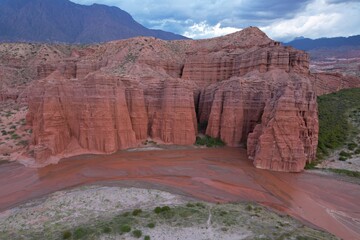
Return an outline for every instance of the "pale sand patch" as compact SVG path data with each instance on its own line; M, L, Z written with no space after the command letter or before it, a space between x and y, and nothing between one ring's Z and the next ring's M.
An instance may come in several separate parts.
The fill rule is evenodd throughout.
M343 169L352 171L356 171L360 172L360 155L357 155L353 157L346 160L347 161L341 161L337 159L339 159L339 155L337 151L337 153L320 163L317 167L322 168L326 168Z
M166 226L159 226L155 229L147 230L146 235L151 236L151 239L160 240L221 240L231 240L252 239L253 234L249 231L242 229L235 229L223 231L224 230L218 229L215 231L210 231L203 226L185 227L173 227L169 232L169 227L165 225ZM116 240L137 239L129 235L125 236L118 235L116 236L104 236L104 235L99 238L102 240ZM143 239L142 237L138 239ZM266 236L263 237L266 239Z
M45 198L34 200L22 205L0 213L0 239L63 239L63 233L70 232L75 238L76 229L83 228L87 235L79 239L143 239L147 235L153 239L164 240L211 239L215 240L222 239L226 240L245 239L265 239L270 236L287 237L283 239L296 239L296 237L313 237L313 239L337 239L329 234L312 229L289 217L272 212L263 207L251 203L227 204L216 204L201 202L195 202L189 198L158 190L101 186L83 186L75 189L56 192ZM120 234L119 229L122 224L129 224L132 231L136 229L142 231L142 238L135 238L132 232ZM154 208L160 206L170 206L168 212L156 213ZM141 208L141 213L135 216L132 210ZM103 232L106 225L112 230L108 233ZM151 221L155 224L154 228L147 226ZM172 217L165 217L169 213Z
M131 209L141 208L142 209L152 209L156 206L167 205L177 205L184 204L189 201L189 198L157 190L97 186L87 186L71 190L55 192L45 199L41 199L29 202L21 206L0 213L0 231L14 231L22 229L42 229L44 226L60 224L69 227L83 223L91 219L106 217L110 214L115 215Z

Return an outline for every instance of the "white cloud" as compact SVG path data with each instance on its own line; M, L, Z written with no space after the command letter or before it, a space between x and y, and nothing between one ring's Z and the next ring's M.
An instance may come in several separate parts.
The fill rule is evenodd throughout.
M195 23L191 26L190 26L188 30L183 33L184 36L195 39L199 39L210 38L224 35L232 33L241 30L240 28L228 27L223 27L222 28L221 23L217 23L217 24L213 26L210 25L205 21L199 23Z
M89 4L96 2L119 7L133 15L134 18L146 27L165 30L185 35L192 38L205 38L228 34L246 27L250 25L259 27L268 34L271 38L281 41L289 41L296 37L302 36L313 38L356 35L360 33L359 22L360 24L360 0L268 0L264 1L248 0L235 0L231 1L225 0L187 0L179 1L157 0L142 0L140 5L139 0L71 0L78 3Z
M360 3L356 2L330 3L325 0L315 0L307 5L304 11L298 13L291 19L279 19L270 25L260 28L264 31L272 38L285 41L292 40L294 37L303 36L310 38L332 37L341 36L347 36L359 34L360 12Z

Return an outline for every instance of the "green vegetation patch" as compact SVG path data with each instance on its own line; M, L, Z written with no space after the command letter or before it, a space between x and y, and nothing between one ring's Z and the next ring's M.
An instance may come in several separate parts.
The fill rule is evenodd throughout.
M206 229L210 223L212 228L225 232L248 231L252 233L251 239L263 239L262 236L274 236L270 239L311 239L310 237L321 240L336 239L329 234L304 226L301 222L297 221L286 215L279 215L261 206L253 203L216 204L206 203L191 203L175 206L159 206L152 210L142 210L138 215L132 215L137 209L110 217L102 218L90 219L78 226L74 226L69 228L61 225L48 226L43 229L37 231L26 229L15 232L11 230L8 232L0 232L0 239L22 239L25 233L28 239L99 239L105 235L110 238L113 236L122 235L121 239L139 238L150 239L151 232L159 228L160 231L167 231L171 232L173 228L179 229L180 228L188 229L195 226L202 229Z
M197 137L196 140L196 145L204 146L209 147L220 147L225 146L225 143L219 138L213 138L209 136L206 135L205 137Z
M344 146L349 138L355 137L359 130L350 123L349 118L358 118L358 114L360 111L360 88L354 88L340 91L336 93L329 94L318 97L319 121L319 140L317 152L317 158L322 159L330 154L333 150ZM348 148L354 148L357 146L350 144Z
M352 177L360 178L360 172L348 170L342 169L335 169L329 168L325 170L336 173L342 175L344 175Z

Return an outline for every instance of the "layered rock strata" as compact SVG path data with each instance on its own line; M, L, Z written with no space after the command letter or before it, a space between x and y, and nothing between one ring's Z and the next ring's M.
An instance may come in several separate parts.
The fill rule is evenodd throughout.
M342 90L340 89L359 88L360 86L360 78L355 76L347 75L343 75L339 73L316 73L313 75L315 79L314 80L316 91L318 96L335 92Z
M186 145L194 144L198 130L198 124L207 125L206 134L210 136L220 138L229 146L247 145L249 157L253 160L256 167L273 170L298 172L315 157L318 131L315 77L309 74L309 62L307 53L288 47L284 47L270 39L258 29L251 27L239 32L222 37L206 40L166 41L144 37L85 47L39 47L32 49L34 57L24 63L24 69L31 69L26 63L31 62L32 69L36 69L25 90L21 94L28 103L29 109L27 119L33 130L33 139L29 150L38 162L45 162L53 156L62 156L65 152L70 154L75 146L84 152L109 153L136 146L146 139L151 138L163 143ZM47 56L47 60L38 59L34 56ZM50 53L57 51L58 55L54 56Z

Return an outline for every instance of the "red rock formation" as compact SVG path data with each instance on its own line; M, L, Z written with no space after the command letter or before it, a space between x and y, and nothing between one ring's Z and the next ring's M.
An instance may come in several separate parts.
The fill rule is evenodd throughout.
M327 94L339 91L342 89L355 88L359 88L360 86L360 77L353 76L347 75L343 75L339 73L315 73L314 75L314 79L316 90L318 96L325 94Z
M35 156L40 160L45 160L51 155L55 155L64 151L73 138L83 148L99 152L110 153L120 149L132 147L136 145L136 135L133 128L126 99L125 87L122 83L119 78L106 75L94 74L88 75L81 83L75 80L61 79L61 76L57 74L51 74L46 81L40 81L32 86L32 93L29 98L29 112L28 119L32 124L33 127L34 145L41 148L35 148ZM144 130L137 126L137 133L141 135Z
M167 143L189 145L195 142L198 123L207 123L206 135L220 138L231 146L247 145L249 154L257 167L282 171L301 171L306 161L311 161L315 156L318 130L315 91L309 71L308 55L290 47L284 47L270 39L257 28L250 28L224 37L198 41L164 41L153 38L139 38L90 46L84 48L76 47L52 46L36 47L33 56L41 56L40 60L31 60L37 71L33 76L31 85L23 95L29 104L28 122L33 128L33 143L34 157L39 161L46 161L52 156L61 156L73 153L73 148L80 148L84 152L108 153L135 146L148 137ZM54 51L59 53L55 56L51 56Z
M243 76L249 72L257 70L262 73L275 69L282 69L286 71L296 71L302 73L307 74L309 70L309 59L306 53L287 47L278 46L259 30L251 28L241 32L233 40L235 45L229 45L226 41L221 38L217 39L219 43L217 48L213 48L211 41L206 45L207 42L200 42L200 51L194 51L187 54L184 68L182 76L185 79L189 79L196 82L201 87L205 87L210 84L229 79L233 76ZM226 40L232 39L232 35L225 37ZM246 41L236 42L239 39L246 39Z
M248 152L249 157L254 160L254 165L259 168L283 171L300 172L304 167L306 162L310 162L315 158L318 138L318 125L316 95L312 85L309 80L296 75L290 75L291 82L287 82L282 80L290 77L283 75L277 74L273 77L275 81L282 81L285 83L272 89L272 96L267 100L260 123L256 126L253 132L249 134L247 142Z

